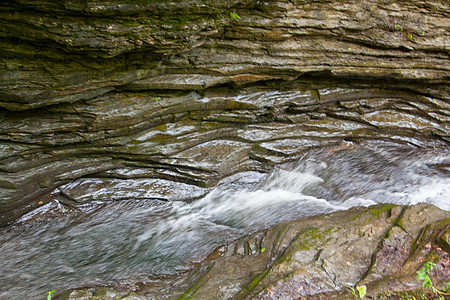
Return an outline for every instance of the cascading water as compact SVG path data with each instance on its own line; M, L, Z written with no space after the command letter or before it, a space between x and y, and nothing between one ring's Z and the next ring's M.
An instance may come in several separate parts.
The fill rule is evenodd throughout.
M226 179L206 196L190 203L180 201L138 200L89 204L59 216L49 217L42 222L31 220L19 222L0 231L0 249L3 259L0 269L0 299L42 299L46 291L56 288L60 291L72 288L96 285L114 285L132 280L144 282L148 277L172 275L190 268L191 264L202 260L217 247L244 235L282 222L357 206L367 206L379 203L393 203L403 205L429 202L445 210L450 210L450 156L447 152L373 143L364 145L343 145L342 147L312 150L306 153L294 164L279 165L269 174L250 172L236 174ZM40 209L56 207L55 202Z

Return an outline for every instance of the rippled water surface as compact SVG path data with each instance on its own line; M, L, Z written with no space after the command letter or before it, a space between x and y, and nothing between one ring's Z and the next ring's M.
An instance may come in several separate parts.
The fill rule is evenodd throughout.
M345 209L355 206L369 206L377 203L416 204L422 202L428 202L450 211L450 156L448 151L431 150L427 151L404 147L371 144L363 146L344 144L335 148L310 150L297 162L276 167L271 174L262 174L255 172L245 172L234 175L220 184L205 197L190 203L180 201L164 202L155 200L97 203L84 206L77 210L41 221L27 221L0 230L0 250L2 254L2 263L0 267L0 299L44 299L47 291L52 289L63 290L77 287L115 284L130 280L145 281L146 276L159 276L170 275L188 269L192 263L200 261L220 245L244 235L288 220ZM59 210L54 202L43 208Z

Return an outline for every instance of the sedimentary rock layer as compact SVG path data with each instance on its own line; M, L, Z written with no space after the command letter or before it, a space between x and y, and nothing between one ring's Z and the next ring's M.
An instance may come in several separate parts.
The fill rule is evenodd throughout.
M315 147L337 145L344 141L357 143L367 140L380 140L413 145L417 147L437 147L443 151L448 148L449 105L442 100L405 92L367 88L347 88L301 89L291 87L287 90L271 87L250 87L237 90L228 89L215 89L202 92L156 93L126 91L118 93L111 93L85 102L48 107L45 111L9 112L3 115L2 127L1 190L2 212L18 212L3 215L3 223L55 197L62 197L68 202L81 203L91 200L154 199L172 200L197 198L205 194L219 179L239 171L247 170L266 171L273 165L298 158L305 150ZM156 179L160 179L157 187L151 183Z
M202 89L212 85L228 82L237 84L270 79L288 79L311 73L323 73L335 76L421 80L449 83L449 1L313 1L208 1L204 3L196 1L68 1L64 2L17 0L2 3L0 15L1 93L0 106L10 110L23 110L64 102L73 102L93 98L128 84L134 88L161 89ZM241 19L233 19L229 12L236 12Z

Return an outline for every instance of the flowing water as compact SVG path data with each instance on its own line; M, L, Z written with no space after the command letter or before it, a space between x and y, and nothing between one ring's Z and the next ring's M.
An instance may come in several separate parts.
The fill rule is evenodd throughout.
M44 299L47 291L53 289L60 291L71 288L98 285L108 285L144 281L149 277L172 275L190 268L193 263L201 261L218 246L242 236L282 222L357 206L368 206L378 203L413 204L428 202L450 211L450 155L447 150L421 150L404 146L371 143L363 146L349 144L334 148L312 150L304 154L297 162L278 166L269 174L246 172L233 175L225 180L204 197L189 203L180 201L166 202L155 200L141 200L88 204L77 210L47 218L43 221L29 220L0 230L0 249L2 257L0 268L0 299ZM58 210L57 204L53 203L40 209Z

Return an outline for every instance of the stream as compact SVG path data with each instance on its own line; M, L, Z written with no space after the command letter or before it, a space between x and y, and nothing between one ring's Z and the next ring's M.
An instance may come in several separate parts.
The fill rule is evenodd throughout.
M151 200L137 200L97 202L81 205L76 209L70 209L54 201L25 216L13 225L0 229L0 250L3 258L0 267L0 299L44 299L47 291L54 289L58 291L87 286L129 284L144 282L156 277L170 276L190 269L193 264L201 261L217 247L240 237L282 222L359 206L368 206L380 203L392 203L402 205L411 205L423 202L428 202L450 212L450 155L447 149L422 149L377 141L361 144L345 143L333 148L312 149L306 152L295 162L275 166L269 174L250 171L239 173L224 179L204 197L191 202ZM33 219L37 213L48 217Z

